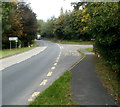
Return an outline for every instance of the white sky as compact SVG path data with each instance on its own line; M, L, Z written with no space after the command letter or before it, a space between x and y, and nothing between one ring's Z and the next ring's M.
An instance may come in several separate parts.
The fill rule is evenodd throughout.
M70 3L73 2L80 1L78 0L26 0L30 3L32 4L30 5L32 9L37 15L37 19L41 19L45 20L45 21L53 16L58 17L60 14L61 7L63 7L64 12L66 10L72 10L73 8Z

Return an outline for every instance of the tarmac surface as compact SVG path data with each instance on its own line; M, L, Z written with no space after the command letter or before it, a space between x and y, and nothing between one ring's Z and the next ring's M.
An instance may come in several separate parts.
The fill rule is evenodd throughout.
M101 82L100 79L95 71L96 71L96 69L94 61L94 54L88 52L84 50L81 50L86 54L88 55L80 62L71 70L72 74L72 87L73 101L77 103L77 104L84 105L112 105L109 107L114 107L112 106L116 105L114 101L110 95L108 95L107 90L103 87Z
M6 58L0 59L0 62L2 62L2 66L0 66L0 76L2 80L0 82L0 105L27 105L32 101L42 92L46 89L56 80L67 70L71 68L72 64L73 65L80 60L81 56L76 50L80 49L81 48L87 48L94 47L91 45L73 45L61 44L53 43L49 41L42 40L38 40L39 46L29 51L24 52L16 55L11 56Z

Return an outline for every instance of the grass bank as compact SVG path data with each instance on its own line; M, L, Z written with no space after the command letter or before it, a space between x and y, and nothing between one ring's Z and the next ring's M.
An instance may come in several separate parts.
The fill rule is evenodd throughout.
M72 44L85 45L92 45L94 43L91 41L52 41L56 43L67 44Z
M6 49L0 50L0 58L2 58L10 56L23 52L27 51L39 45L38 44L37 42L33 42L35 43L29 48L30 47L26 47L14 49L9 50L11 49Z
M53 39L47 38L43 38L43 40L46 40L51 41L55 43L68 44L74 44L78 45L76 44L81 45L93 45L93 41L86 41L72 40L58 40L54 38Z
M110 93L112 97L113 95L113 97L116 101L117 102L120 104L120 85L119 87L120 83L119 85L120 78L118 78L117 73L112 71L111 67L107 64L105 60L100 57L99 59L96 55L95 59L96 57L95 62L96 60L96 71L100 77L102 82L104 86L105 88L106 86L106 90L107 88L109 95Z
M71 83L70 85L71 80L72 76L71 78L71 72L69 71L67 71L57 80L48 88L44 91L31 103L30 102L30 106L33 105L76 105L74 104L76 103L72 102L71 97Z
M84 50L91 52L95 52L93 50L93 48L85 48Z

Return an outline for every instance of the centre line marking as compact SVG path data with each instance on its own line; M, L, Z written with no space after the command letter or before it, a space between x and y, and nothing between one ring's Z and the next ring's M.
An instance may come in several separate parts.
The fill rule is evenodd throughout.
M32 97L36 97L41 93L39 92L34 92L32 95Z
M55 61L58 62L58 60Z
M60 47L60 45L58 43L57 45Z
M28 99L29 103L30 102L34 100L31 98Z
M59 60L59 57L57 57L57 60Z
M59 54L60 57L61 53L61 51Z
M60 48L61 49L62 49L61 45Z
M54 63L54 66L58 65L56 64L58 63Z
M51 69L53 69L51 70L55 69L54 65Z
M52 72L50 72L46 75L49 76L53 75L52 74Z
M45 85L46 84L48 80L43 80L40 85Z

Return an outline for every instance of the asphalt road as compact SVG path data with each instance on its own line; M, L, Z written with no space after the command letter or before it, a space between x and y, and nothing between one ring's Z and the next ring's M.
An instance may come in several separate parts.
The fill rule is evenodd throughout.
M30 103L37 95L48 87L57 79L67 70L70 69L71 66L80 60L80 55L78 54L76 50L81 48L82 47L91 47L93 46L68 45L58 44L47 41L40 40L40 47L43 46L47 47L45 50L19 63L17 63L6 68L2 70L2 105L26 105Z

